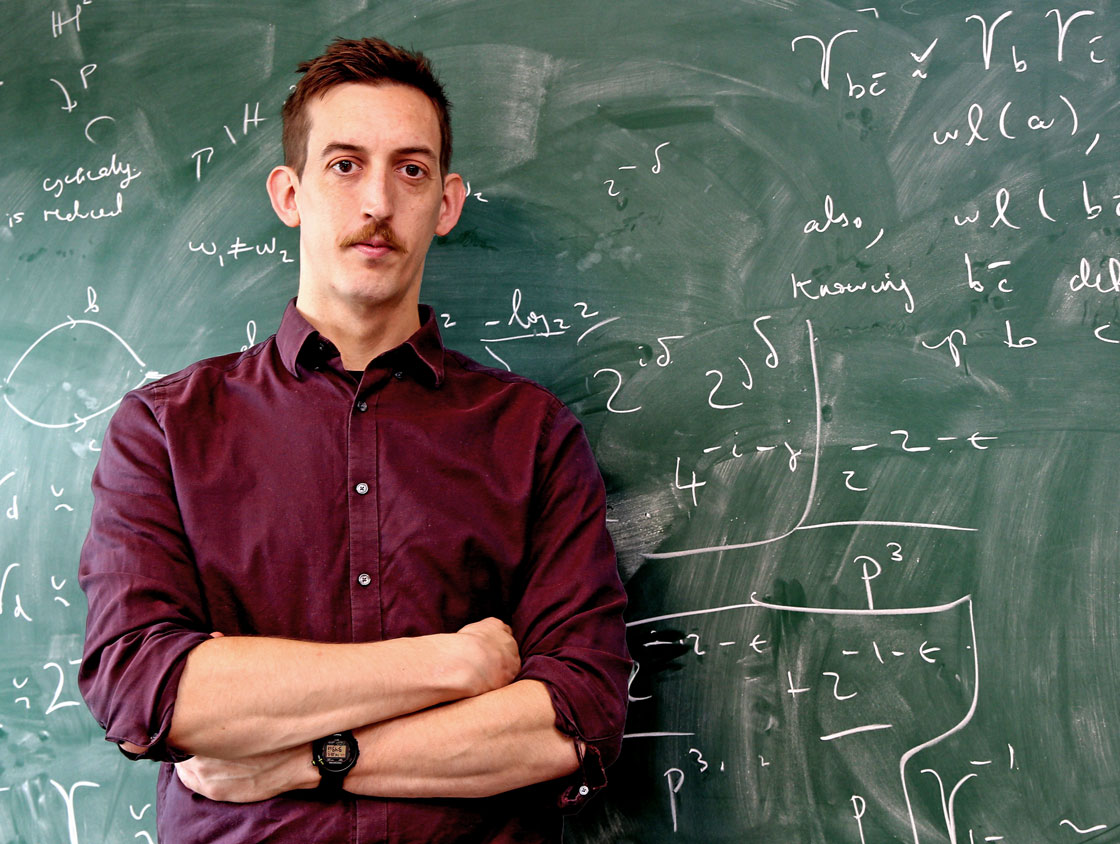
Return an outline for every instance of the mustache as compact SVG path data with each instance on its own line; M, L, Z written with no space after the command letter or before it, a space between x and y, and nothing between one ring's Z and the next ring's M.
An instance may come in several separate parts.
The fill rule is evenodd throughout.
M396 236L388 222L384 220L372 220L357 231L342 238L339 245L344 248L367 242L375 239L384 241L386 245L400 252L404 253L408 251Z

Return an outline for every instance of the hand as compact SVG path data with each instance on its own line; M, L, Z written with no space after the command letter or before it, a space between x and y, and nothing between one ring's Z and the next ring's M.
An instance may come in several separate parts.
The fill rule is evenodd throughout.
M518 646L508 625L496 618L491 617L464 626L455 634L465 646L464 660L471 672L468 679L469 697L504 687L513 681L520 670L521 664Z
M311 762L310 745L234 760L225 760L196 756L175 765L176 773L183 784L196 793L211 800L234 803L248 803L262 801L289 791L315 787L320 777Z

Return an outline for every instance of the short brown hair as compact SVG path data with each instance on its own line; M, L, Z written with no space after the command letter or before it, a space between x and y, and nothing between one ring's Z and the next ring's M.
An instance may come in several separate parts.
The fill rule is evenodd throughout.
M395 46L375 37L353 40L336 38L322 56L301 63L296 70L304 74L282 108L283 125L282 138L285 164L301 175L306 162L309 127L307 105L313 98L323 96L331 87L352 82L361 82L373 84L396 83L414 87L426 95L435 107L441 135L440 164L441 176L446 176L450 168L452 141L450 118L451 105L427 58L420 53Z

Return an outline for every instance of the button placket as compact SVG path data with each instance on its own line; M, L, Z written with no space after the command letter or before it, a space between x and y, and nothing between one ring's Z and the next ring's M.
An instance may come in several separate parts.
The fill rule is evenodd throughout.
M349 553L349 582L351 593L350 615L355 641L379 640L382 636L380 583L380 551L377 460L378 396L375 387L377 380L375 373L368 371L364 375L357 391L351 394L347 444L347 455L350 490L349 497L350 530Z

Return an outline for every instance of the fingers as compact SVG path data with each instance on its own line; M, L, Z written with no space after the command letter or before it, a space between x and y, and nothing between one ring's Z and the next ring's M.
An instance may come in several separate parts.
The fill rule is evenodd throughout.
M491 617L466 625L458 631L467 646L464 657L468 666L473 669L470 690L472 694L479 694L506 686L515 679L521 668L519 649L510 627L501 620Z

